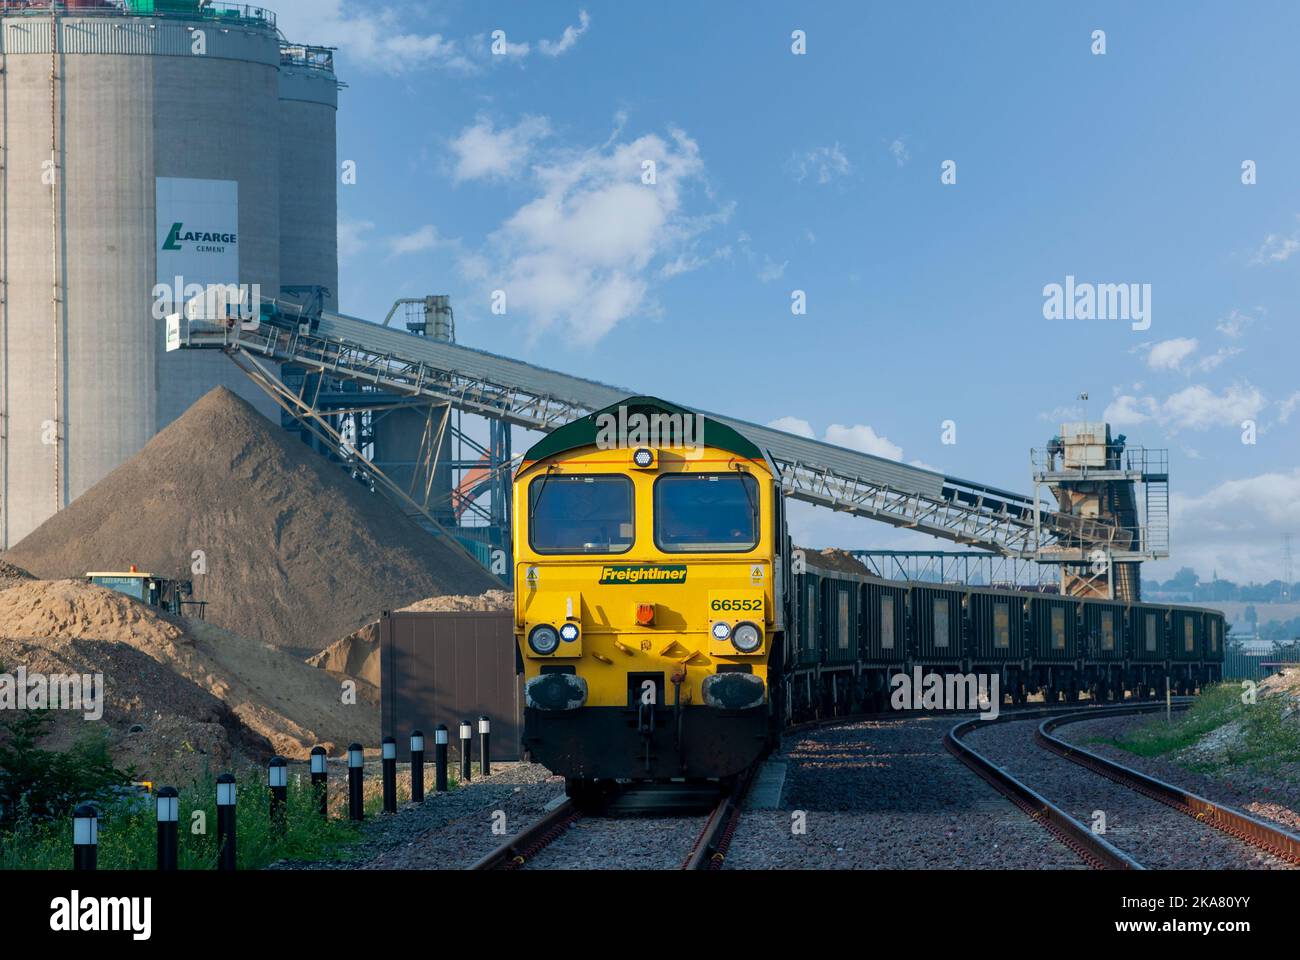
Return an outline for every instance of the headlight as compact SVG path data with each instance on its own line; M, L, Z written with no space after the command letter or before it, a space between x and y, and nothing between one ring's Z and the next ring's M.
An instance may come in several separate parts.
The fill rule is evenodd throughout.
M571 622L567 622L560 627L559 634L561 639L566 642L574 642L579 638L580 630L577 624Z
M715 639L719 641L725 641L731 636L731 628L728 623L719 621L713 624L712 629L712 634Z
M556 630L550 625L543 624L534 628L528 638L528 643L533 652L542 655L549 655L554 653L559 645L560 637Z
M742 654L752 654L760 648L762 643L762 635L758 627L751 623L740 623L731 634L732 645Z
M634 452L633 459L634 465L639 468L645 469L651 467L654 462L654 454L652 450L645 448L639 448Z

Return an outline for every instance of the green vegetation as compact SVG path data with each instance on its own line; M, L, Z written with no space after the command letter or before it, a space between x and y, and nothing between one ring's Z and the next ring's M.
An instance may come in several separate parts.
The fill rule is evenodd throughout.
M1239 724L1239 733L1225 738L1219 749L1199 757L1186 755L1178 759L1191 769L1211 773L1228 768L1242 767L1273 774L1285 765L1300 763L1300 713L1292 697L1286 695L1262 696L1253 704L1242 703L1242 687L1235 683L1223 683L1207 689L1185 713L1168 722L1162 714L1154 716L1122 737L1104 741L1141 756L1151 757L1175 754L1197 744L1202 738L1228 724Z
M318 861L345 859L348 847L361 840L361 831L347 820L322 820L312 787L305 777L290 777L283 831L272 822L269 811L269 797L262 773L247 774L239 783L236 828L238 869L258 869L283 859ZM151 798L118 798L100 807L98 868L102 869L151 870L156 867L156 821ZM21 819L12 830L0 837L0 871L28 869L68 869L71 865L71 817L55 822ZM214 778L182 792L179 807L179 865L181 869L206 870L215 868L217 827Z

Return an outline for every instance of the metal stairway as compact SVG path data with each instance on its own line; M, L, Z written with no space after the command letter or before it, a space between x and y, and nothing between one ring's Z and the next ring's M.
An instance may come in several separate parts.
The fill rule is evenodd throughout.
M458 345L434 340L338 314L323 313L317 327L270 323L264 318L244 324L169 317L171 349L222 349L286 408L306 415L310 404L276 381L275 369L282 363L340 379L370 384L396 394L450 404L457 409L544 433L638 393ZM785 492L793 498L1021 559L1084 560L1091 549L1105 548L1115 560L1149 560L1129 531L1115 525L1056 512L1029 497L731 418L699 411L732 426L769 452L781 472ZM415 505L398 489L399 498L408 509Z

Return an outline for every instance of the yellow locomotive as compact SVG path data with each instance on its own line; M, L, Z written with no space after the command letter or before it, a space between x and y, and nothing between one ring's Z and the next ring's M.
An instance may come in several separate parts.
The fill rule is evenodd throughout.
M515 629L525 688L524 745L533 759L566 778L571 796L584 797L612 780L726 779L744 771L775 740L783 723L779 676L783 658L789 550L776 469L765 452L728 426L654 398L636 397L561 427L526 453L514 482L516 585Z

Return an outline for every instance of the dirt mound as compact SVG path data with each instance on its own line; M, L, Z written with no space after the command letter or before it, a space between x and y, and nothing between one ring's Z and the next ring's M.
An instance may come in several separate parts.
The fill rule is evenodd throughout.
M33 576L25 570L0 559L0 591L16 585L33 580Z
M207 394L135 456L9 551L6 558L47 579L77 578L92 570L127 569L131 563L158 576L194 580L195 598L208 601L207 621L253 639L291 648L316 650L365 624L379 611L434 595L479 593L495 584L476 562L420 528L378 494L369 491L222 387ZM195 571L196 551L206 570Z
M345 705L337 682L276 647L227 632L212 624L168 616L120 594L77 581L35 582L0 593L0 655L10 672L20 664L30 671L104 673L106 686L105 719L117 736L114 744L145 773L158 764L170 769L179 750L228 765L237 753L305 759L314 745L323 745L333 754L340 753L352 739L372 742L378 737L378 715L372 704ZM146 737L126 732L134 724L143 724ZM59 663L77 670L46 668Z
M363 681L372 688L378 689L381 683L379 622L375 621L337 641L319 653L307 659L308 664L328 672L335 677L345 677ZM493 590L477 596L447 596L426 598L403 608L402 611L429 612L484 611L513 610L514 599L512 592Z
M870 575L868 568L847 551L834 548L828 548L821 550L810 548L795 547L799 550L803 550L808 563L820 568L832 571L852 573L860 575Z

